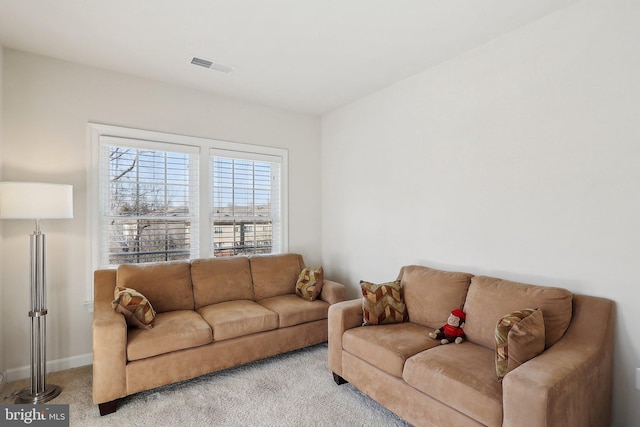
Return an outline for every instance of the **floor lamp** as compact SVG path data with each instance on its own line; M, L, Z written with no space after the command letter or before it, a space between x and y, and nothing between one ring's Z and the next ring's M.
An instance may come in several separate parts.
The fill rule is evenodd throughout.
M40 220L45 219L73 218L72 185L25 182L0 182L0 219L35 219L35 230L30 236L30 298L31 310L27 313L31 320L30 373L30 387L23 390L16 399L16 403L23 403L40 404L48 401L59 395L62 389L58 386L46 384L46 316L45 249L45 236L40 229Z

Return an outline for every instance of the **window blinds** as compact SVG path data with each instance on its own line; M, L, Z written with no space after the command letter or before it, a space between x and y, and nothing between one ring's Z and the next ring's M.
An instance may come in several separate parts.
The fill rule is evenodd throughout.
M198 254L198 147L169 144L102 136L100 140L100 241L101 265L107 265L196 258Z
M212 195L211 200L212 251L215 256L228 256L240 254L279 253L282 246L281 199L280 194L282 157L217 149L212 149L210 153Z

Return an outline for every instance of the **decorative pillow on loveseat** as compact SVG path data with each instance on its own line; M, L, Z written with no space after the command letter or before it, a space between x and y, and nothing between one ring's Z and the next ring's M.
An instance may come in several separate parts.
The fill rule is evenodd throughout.
M111 303L115 311L124 315L128 325L137 327L143 329L151 329L154 323L156 314L153 308L147 298L139 292L133 289L116 286L114 293L115 300Z
M401 280L395 280L397 281L380 284L376 284L360 280L360 284L363 297L363 325L376 325L394 323L401 323L408 320L408 314L404 300L403 290L401 284Z
M495 334L496 366L496 373L500 382L507 373L543 352L545 347L545 333L544 318L540 309L525 309L510 313L502 317L497 323Z
M299 275L296 285L296 294L306 300L313 301L318 297L322 289L323 283L323 267L317 268L304 268Z

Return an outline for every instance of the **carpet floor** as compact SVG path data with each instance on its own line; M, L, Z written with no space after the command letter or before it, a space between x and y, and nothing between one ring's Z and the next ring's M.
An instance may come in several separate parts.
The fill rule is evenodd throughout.
M47 378L47 383L62 386L62 393L48 404L70 404L70 426L120 426L125 425L148 426L276 426L280 427L325 426L410 426L398 417L366 396L350 384L336 385L327 364L327 347L325 343L174 384L139 393L121 400L116 413L100 418L97 406L93 405L91 395L92 374L89 366L51 373ZM3 404L13 403L12 394L29 386L29 379L7 383L2 391Z

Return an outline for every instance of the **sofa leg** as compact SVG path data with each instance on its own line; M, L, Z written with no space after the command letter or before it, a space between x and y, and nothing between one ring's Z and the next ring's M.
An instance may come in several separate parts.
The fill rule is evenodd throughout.
M110 414L116 412L117 408L117 399L112 401L98 404L99 408L100 415L102 416Z
M333 373L333 377L334 381L337 385L341 385L347 383L347 381L343 378L335 373Z

